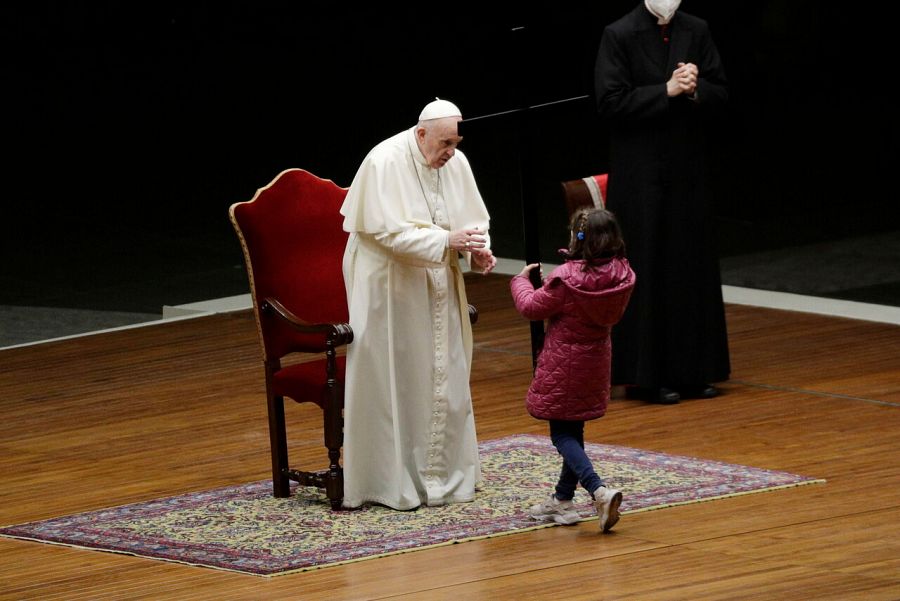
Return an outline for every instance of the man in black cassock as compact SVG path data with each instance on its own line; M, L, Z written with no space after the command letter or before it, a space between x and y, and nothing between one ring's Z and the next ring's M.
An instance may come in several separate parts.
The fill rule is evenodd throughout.
M595 68L596 97L599 116L610 126L611 160L608 189L608 208L616 214L622 227L631 264L637 276L637 284L623 320L613 329L612 384L627 385L629 396L663 404L677 403L680 398L713 397L719 393L712 383L728 380L730 365L711 202L711 184L707 130L710 119L727 101L726 81L720 58L705 21L677 10L680 0L644 0L633 11L604 28Z

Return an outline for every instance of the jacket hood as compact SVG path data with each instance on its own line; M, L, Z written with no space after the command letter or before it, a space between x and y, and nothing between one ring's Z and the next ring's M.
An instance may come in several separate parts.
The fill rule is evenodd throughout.
M632 292L636 278L626 258L613 258L604 263L600 263L583 272L584 260L570 260L555 270L549 279L556 279L568 288L582 317L596 325L611 326L620 320Z

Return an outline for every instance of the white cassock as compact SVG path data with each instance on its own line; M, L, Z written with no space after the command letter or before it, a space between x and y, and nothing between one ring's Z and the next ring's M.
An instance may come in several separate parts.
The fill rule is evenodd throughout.
M369 501L400 509L473 500L481 475L469 382L473 338L458 253L448 248L450 230L477 227L487 235L489 217L467 160L460 151L440 169L431 169L417 146L413 127L382 142L368 154L355 176L341 210L349 237L342 265L354 338L348 349L345 390L344 507L357 507Z

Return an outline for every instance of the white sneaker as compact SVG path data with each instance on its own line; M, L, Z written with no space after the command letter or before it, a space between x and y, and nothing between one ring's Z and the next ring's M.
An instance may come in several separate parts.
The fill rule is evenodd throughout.
M620 519L619 509L622 499L622 493L618 490L609 488L602 486L595 491L594 496L594 502L598 515L598 521L601 532L608 532Z
M552 521L559 524L568 525L574 524L580 521L581 517L570 500L563 501L559 500L552 493L550 498L541 503L535 505L530 508L529 515L533 518L542 521Z

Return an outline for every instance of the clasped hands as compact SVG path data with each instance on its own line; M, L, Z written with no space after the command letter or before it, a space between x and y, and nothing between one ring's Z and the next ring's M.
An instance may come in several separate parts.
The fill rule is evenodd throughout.
M667 93L669 97L674 97L684 93L690 96L695 95L699 73L697 66L692 63L679 62L670 79L667 83Z
M496 265L496 259L490 249L486 247L487 240L479 228L454 230L450 232L449 241L450 249L462 252L469 251L471 254L471 262L482 274L486 275L492 271Z

